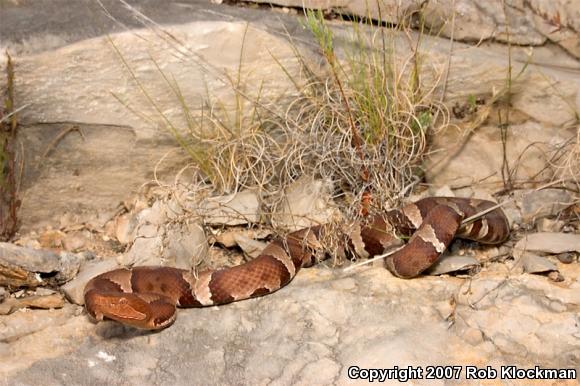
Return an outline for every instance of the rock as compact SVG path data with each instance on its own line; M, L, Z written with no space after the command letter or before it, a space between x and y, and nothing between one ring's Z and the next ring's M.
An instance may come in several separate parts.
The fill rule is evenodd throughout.
M457 271L470 270L476 267L479 267L480 265L479 261L475 258L471 256L446 255L443 256L430 267L427 274L432 275L440 275Z
M219 307L180 310L175 325L157 334L145 333L107 323L85 327L73 323L71 330L81 329L83 333L63 342L53 342L54 348L35 359L33 365L7 367L8 361L0 361L0 371L9 384L21 384L28 380L40 379L49 384L66 379L71 383L93 382L113 375L118 383L134 382L145 383L152 375L164 382L169 372L172 383L187 383L193 372L200 374L199 381L212 383L210 378L228 384L242 379L249 384L258 384L266 379L283 385L302 378L309 384L318 384L317 379L347 379L345 369L355 363L362 368L389 367L405 362L425 366L431 363L464 363L466 357L472 363L488 363L495 368L516 363L526 367L531 366L576 368L580 363L576 354L580 352L580 328L577 324L577 311L580 304L580 284L576 282L551 283L543 277L527 275L506 278L505 273L479 275L467 281L455 278L425 277L418 280L403 280L395 278L382 268L370 268L345 277L324 267L301 270L290 285L270 296ZM20 331L12 321L8 332L25 334L30 325L20 321ZM36 329L61 323L58 317L45 324L46 315L42 313ZM320 378L307 366L312 363L326 366ZM450 313L456 314L455 323L451 325L443 318ZM24 358L36 345L29 344L22 352ZM296 365L289 365L289 357L298 358ZM182 363L171 360L179 353ZM458 299L456 305L449 305L452 298ZM45 341L36 338L37 345ZM69 351L62 351L63 343ZM195 346L198 350L184 350ZM60 354L50 355L53 350Z
M130 243L134 240L138 223L137 215L127 213L120 216L115 220L115 235L118 241L122 244L126 244Z
M245 254L253 258L257 257L264 249L268 243L263 242L252 239L245 236L241 234L234 234L234 238L237 244L242 250Z
M509 41L513 44L538 46L550 41L559 45L575 57L580 58L580 39L578 35L580 26L577 21L580 17L580 8L573 2L562 0L555 1L543 0L536 0L522 3L515 6L511 4L504 9L501 1L478 2L474 0L441 0L425 3L422 19L426 24L427 30L434 31L443 36L452 37L459 41L479 42L487 40ZM253 2L274 4L285 6L312 8L336 12L345 15L356 15L360 17L369 17L377 20L381 18L387 23L398 25L404 23L404 19L420 9L422 3L418 0L382 0L378 2L370 2L363 0L346 1L342 0L253 0ZM509 36L505 30L508 23Z
M517 197L513 200L508 200L502 206L502 210L506 216L510 225L510 229L519 229L519 228L523 222L523 220L520 207L517 205L520 201Z
M260 199L257 190L246 190L240 192L222 196L207 198L200 203L198 208L195 209L203 219L204 223L214 225L238 225L250 223L256 223L260 222Z
M0 285L15 287L29 287L33 288L43 285L59 285L73 278L78 271L82 258L78 255L65 252L57 253L46 250L37 250L18 246L8 243L0 243Z
M479 127L475 133L471 134L464 146L458 147L457 143L462 143L467 132L462 133L454 130L446 131L435 137L433 147L442 150L429 159L427 169L427 178L429 182L436 184L450 184L454 186L471 186L485 180L489 184L500 182L501 178L496 172L502 168L502 157L497 156L498 149L501 145L496 126L485 125ZM568 143L574 135L572 130L553 126L547 127L533 121L527 121L523 123L511 125L508 144L510 150L507 156L511 166L518 163L526 166L517 168L515 175L523 180L528 180L545 168L544 154L554 151L555 147ZM545 210L552 210L551 205Z
M136 216L137 218L138 228L145 226L150 225L160 226L165 224L167 216L166 213L166 206L164 202L157 200L151 206L144 209L139 212Z
M195 4L206 20L192 23L183 20L163 29L181 42L176 45L146 27L137 37L133 31L117 34L112 31L102 32L102 22L86 27L94 33L101 30L103 35L54 50L16 57L16 105L27 105L19 118L28 125L19 132L19 139L27 150L25 163L28 167L22 193L27 197L20 211L24 230L37 229L42 220L57 225L54 213L88 214L114 211L119 203L151 178L153 169L159 181L172 180L176 173L191 160L185 151L174 151L179 145L167 126L165 117L177 127L187 127L180 102L164 79L157 65L179 85L186 105L194 116L201 115L201 107L208 96L206 91L211 90L210 98L232 110L238 96L229 82L230 74L236 74L240 62L241 42L245 38L241 74L244 84L244 92L250 99L259 97L263 104L269 103L271 109L284 110L289 97L296 89L284 71L299 78L299 65L292 46L283 38L268 33L257 26L243 21L232 21L225 10L211 14L205 5ZM155 107L149 102L120 61L111 42L115 45L138 79L144 83L155 101ZM133 114L124 106L125 102L130 109L155 118L153 122ZM252 103L244 103L245 114L249 115L253 108ZM57 67L66 72L68 76L55 83L63 72L53 72ZM88 75L100 82L86 82ZM76 32L66 31L65 36L74 36ZM182 19L183 11L172 13ZM105 218L94 226L106 224ZM187 12L191 20L196 12ZM143 46L143 36L149 44ZM303 34L294 22L297 32ZM206 62L212 69L208 73ZM11 16L1 16L4 21ZM195 58L189 61L184 56Z
M574 200L569 192L559 189L544 189L544 190L525 192L522 198L522 213L524 221L528 221L532 219L536 219L557 214L572 204Z
M191 269L195 263L207 259L209 246L207 240L203 227L197 223L187 223L185 224L174 224L167 229L164 239L164 243L165 247L163 251L163 256L165 260L165 264L171 266L184 269Z
M163 235L165 231L165 227L163 226L153 224L145 223L138 226L136 237L137 239L144 238L148 239L158 237L159 235Z
M42 249L40 244L38 241L38 236L36 232L30 232L29 234L25 235L23 235L12 243L16 245L33 249Z
M467 328L465 332L463 333L462 337L470 344L474 346L478 345L484 341L482 332L480 330L473 328Z
M10 314L21 308L33 308L46 309L61 308L65 305L64 298L61 294L50 294L52 295L36 296L31 296L20 298L8 298L0 304L0 315L5 315Z
M185 218L181 221L167 222L167 203L159 200L150 207L144 208L135 215L128 214L120 217L117 221L117 237L124 242L133 242L128 252L118 257L119 264L127 266L136 265L166 265L190 270L195 259L205 259L208 251L208 245L204 230L199 223L190 222Z
M185 213L181 203L180 202L176 197L173 197L167 201L166 204L166 213L167 217L171 220L175 220L177 219Z
M35 289L34 294L38 296L46 296L58 293L54 290L49 288L39 287Z
M41 249L63 249L63 241L66 236L62 231L56 230L49 230L42 232L38 239Z
M28 126L22 133L23 144L31 158L26 164L35 166L30 174L39 177L32 181L25 181L23 188L28 198L21 209L24 229L36 228L41 221L53 221L53 212L100 213L116 205L144 182L163 155L169 153L158 170L158 179L175 175L176 170L189 161L186 155L175 151L175 141L169 133L158 130L157 124L161 117L145 124L111 96L111 92L120 96L136 110L148 116L155 108L148 103L118 59L110 44L99 37L56 50L18 58L18 99L35 102L22 112L24 121L44 123ZM514 81L514 109L538 121L513 124L510 139L518 145L509 144L511 165L523 151L522 165L531 165L519 169L522 179L535 173L547 149L530 147L530 143L543 142L556 146L571 137L572 129L564 129L564 123L575 119L572 106L576 106L579 84L574 75L579 63L547 47L536 47L533 58L526 58L526 52L513 46L514 74L531 62L523 77ZM489 101L494 91L504 87L506 66L505 47L482 48L457 43L449 59L448 40L425 36L422 54L430 58L421 79L429 79L431 68L441 75L450 61L452 65L446 85L445 103L464 102L473 96ZM189 106L201 106L204 95L206 72L195 64L184 70L181 60L168 53L167 43L152 32L142 31L152 44L146 49L136 42L134 33L115 35L113 40L129 63L139 63L133 68L137 76L157 98L161 110L178 126L184 115L153 63L148 61L149 51L163 70L170 71L182 89L187 91L184 97ZM276 57L292 75L299 72L292 45L252 24L246 35L244 62L249 73L245 83L249 86L266 85L272 101L282 109L286 106L276 98L293 87L272 56ZM490 124L474 131L466 129L458 133L459 139L471 132L474 138L443 172L427 167L427 181L438 184L469 184L498 172L497 142L489 144L487 139L497 140L496 125ZM183 38L181 42L197 42L188 50L202 56L212 68L226 68L228 73L234 73L240 61L234 57L247 23L207 22L172 26L168 33ZM212 90L227 100L235 99L235 94L213 75L207 82ZM396 57L408 57L406 34L389 31L394 43L401 51ZM64 129L66 133L43 163L33 158L47 150ZM66 69L71 74L64 82L54 85L55 68ZM68 131L59 124L49 124L45 122L78 122L80 129ZM461 142L451 133L437 144L447 146ZM353 43L337 33L336 48L350 47ZM100 84L87 84L87 74L109 80ZM491 30L497 32L496 19L490 16ZM478 9L474 2L470 2L467 10ZM260 67L263 71L250 71L252 65ZM396 9L402 11L407 7L397 3ZM224 19L232 9L223 8ZM457 173L474 170L466 177ZM456 153L447 149L440 156ZM223 55L223 47L227 47L229 55ZM69 33L64 41L78 34ZM497 5L483 8L488 12ZM415 2L405 5L415 8ZM59 97L47 97L52 92ZM298 35L301 28L292 30Z
M226 229L218 231L213 237L215 241L227 248L230 248L238 244L235 239L237 235L242 235L247 238L255 240L260 239L264 239L271 235L272 231L269 229L263 228L253 229L237 228L232 229Z
M548 275L547 275L550 280L554 282L561 282L565 281L565 279L563 275L558 271L549 271Z
M574 253L568 252L564 253L563 253L556 255L556 258L562 263L566 264L570 264L578 260L578 256Z
M466 326L480 330L485 337L509 356L528 358L539 355L545 358L568 349L571 354L564 359L568 366L578 366L578 358L574 353L580 353L580 337L575 337L580 331L578 325L573 320L580 303L580 286L576 283L566 286L556 286L541 276L531 275L523 275L506 279L498 275L483 278L469 282L469 291L459 291L457 313L461 314L461 318L456 319L457 327ZM466 312L470 308L474 312Z
M579 59L580 55L580 48L578 42L578 31L580 31L580 24L578 21L580 14L580 8L577 3L560 0L555 1L539 0L533 0L526 3L534 15L534 25L538 31L551 41L561 46L572 55Z
M72 280L61 287L61 288L68 300L75 304L82 305L84 304L84 288L90 279L102 273L115 269L119 267L115 259L108 259L100 261L94 261L86 262L82 264L78 275Z
M565 224L563 221L555 219L551 219L543 217L543 218L538 219L536 222L537 230L540 232L549 232L556 233L561 232Z
M162 233L156 236L146 238L142 237L137 237L128 252L117 257L118 263L123 266L142 265L159 265L163 262L161 261L163 246L164 228Z
M82 249L86 245L87 239L87 232L81 232L77 231L75 232L67 233L63 241L63 246L66 251L76 252ZM90 233L89 236L90 238Z
M107 323L91 325L78 306L67 305L61 310L21 310L0 319L0 379L9 384L152 383L188 384L196 373L198 383L291 384L348 383L347 370L353 363L365 368L388 368L405 364L417 366L456 364L505 365L578 368L580 353L578 264L560 266L565 280L557 284L536 275L517 275L484 271L469 280L426 276L416 280L399 280L382 269L361 270L346 278L324 266L301 271L288 287L270 296L219 307L180 311L175 325L155 335ZM33 102L21 115L25 122L44 122L21 131L32 167L23 186L26 199L21 213L25 226L36 227L60 212L88 213L115 206L146 181L171 177L190 160L185 156L168 156L153 177L151 172L161 157L176 146L173 137L157 132L158 121L144 124L111 97L110 90L146 115L152 110L123 69L109 43L97 38L51 52L18 57L17 105ZM204 72L196 67L198 54L213 67L236 71L245 22L182 24L196 17L210 18L221 10L227 19L230 7L204 12L197 1L177 2L169 0L161 5L162 15L178 13L182 20L160 20L162 26L111 36L169 118L184 118L147 54L170 53L158 63L184 90L188 105L198 108L204 89ZM508 138L508 161L518 165L517 181L545 167L546 154L577 134L562 122L575 122L579 99L576 63L550 44L536 49L529 59L523 49L512 45L514 74L529 63L526 73L513 83L511 126ZM501 22L509 22L516 43L527 39L554 39L573 48L576 37L569 39L564 35L578 23L570 9L576 2L531 0L522 5L508 4L508 21L497 8L499 4L459 0L454 4L467 10L456 14L457 37L467 38L469 30L479 24L486 38L505 39ZM438 78L449 75L444 103L483 97L486 101L505 84L505 47L491 44L474 47L456 42L451 57L448 40L423 36L421 54ZM493 183L499 180L497 123L490 108L486 126L462 129L458 137L441 137L442 144L458 144L466 133L473 137L452 163L455 170L445 176L453 189L466 177ZM31 6L26 1L0 8L0 35L19 33L22 41L36 36L13 26L63 28L62 15L78 8L77 2L53 1ZM276 37L252 27L248 34L250 86L277 84L283 72L272 63L270 52L283 46L282 63L292 64L293 49ZM160 256L169 226L143 222L143 234L159 236L157 245L141 245L140 254ZM437 7L450 1L428 2L428 22L435 26L456 10ZM88 29L110 20L90 7L91 17L70 17ZM72 31L55 37L41 36L60 45L84 35ZM224 93L230 89L208 75L207 88ZM397 47L408 47L407 32L391 35ZM135 15L112 13L115 20L134 26ZM67 122L79 122L80 132L72 130L55 142ZM285 107L278 88L263 98ZM539 34L531 28L538 19L549 20ZM35 17L18 17L26 6L37 12ZM427 183L439 177L427 164ZM141 2L138 9L147 11L153 2ZM172 45L177 41L187 50L178 53ZM161 29L167 24L175 24L166 35ZM46 158L39 157L48 147L52 150ZM338 38L336 47L350 47ZM408 51L395 56L407 61ZM105 8L118 3L102 0ZM437 99L445 90L434 89ZM398 2L401 12L408 3ZM537 140L545 144L529 147ZM450 23L440 25L448 32ZM445 71L448 62L453 70Z
M0 302L2 301L7 294L7 292L4 287L1 287L0 285Z
M524 235L526 236L518 241L514 248L514 256L520 254L524 251L535 251L556 254L575 251L580 253L580 234L555 233L541 232Z
M557 271L558 269L556 265L547 259L532 253L526 252L522 257L522 261L521 263L525 272L530 273L542 273L554 271Z
M274 209L271 218L272 224L276 227L293 231L314 225L323 224L330 222L332 218L338 215L337 211L332 205L332 200L330 196L332 189L331 183L327 181L317 180L310 176L303 176L289 186L285 191L282 201Z
M102 208L102 209L84 216L83 215L84 223L84 227L88 230L95 232L102 232L104 229L106 224L119 214L119 207L109 207L107 208Z
M33 311L25 309L2 317L1 321L2 325L2 329L0 329L0 342L13 342L25 336L48 328L52 328L65 323L73 316L76 311L76 306L65 304L62 308L58 309L42 310L37 310Z

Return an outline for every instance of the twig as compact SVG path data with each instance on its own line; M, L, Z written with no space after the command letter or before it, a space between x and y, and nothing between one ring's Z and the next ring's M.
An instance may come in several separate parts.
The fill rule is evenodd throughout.
M85 139L84 135L81 129L78 125L73 125L60 131L54 139L49 145L46 150L42 156L42 158L46 158L48 155L65 136L69 133L73 131L77 131L83 139L84 141Z
M404 245L396 248L395 249L383 254L377 255L376 256L372 258L359 263L357 263L343 269L342 272L345 273L362 266L370 264L380 259L384 259L384 258L389 256L404 248L406 246Z
M8 118L16 114L22 110L30 106L30 104L26 104L13 111L3 116L1 120L0 118L0 123L8 122Z

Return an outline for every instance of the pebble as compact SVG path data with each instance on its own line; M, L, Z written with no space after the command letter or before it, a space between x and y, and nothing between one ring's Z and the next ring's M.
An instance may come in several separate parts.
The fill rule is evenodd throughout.
M570 205L573 201L570 193L561 189L543 189L545 190L531 191L524 195L522 199L522 213L524 220L537 219L556 214Z
M562 263L566 264L570 264L577 260L579 258L578 257L575 253L569 252L565 252L567 253L563 253L556 255L557 259Z
M546 258L537 255L529 252L526 252L522 258L522 264L525 272L530 273L541 273L546 272L557 271L557 266Z
M470 269L476 267L480 265L479 261L475 258L471 256L451 255L440 258L428 271L428 275L439 275L443 274L457 271Z

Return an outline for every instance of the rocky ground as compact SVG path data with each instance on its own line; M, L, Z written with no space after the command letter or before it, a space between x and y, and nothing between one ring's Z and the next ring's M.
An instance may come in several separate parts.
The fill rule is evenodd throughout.
M333 384L354 383L348 376L349 368L399 368L455 365L480 367L561 368L580 370L580 249L578 194L554 183L542 191L524 185L502 199L513 229L511 240L499 247L484 247L460 241L429 275L413 280L397 280L379 264L348 270L328 262L301 272L289 286L270 296L224 306L180 311L174 326L157 333L142 332L109 322L93 324L82 309L82 290L89 277L122 264L168 264L189 268L192 254L216 264L239 264L244 257L212 246L214 242L252 255L269 231L245 227L261 218L259 197L251 191L199 201L176 181L188 159L171 136L159 128L159 122L146 121L132 114L112 94L122 98L147 116L154 113L110 46L113 40L169 119L181 120L181 113L150 57L175 77L191 106L199 106L207 83L222 101L234 96L207 67L234 72L239 63L241 36L245 34L247 84L269 84L263 97L283 101L291 96L292 85L279 66L298 72L294 50L285 37L288 32L305 51L313 47L290 2L279 2L288 8L201 1L135 2L136 9L160 25L136 16L120 1L6 1L0 9L1 48L9 50L15 62L17 107L27 105L20 113L19 141L26 150L19 232L11 242L0 246L0 384ZM435 136L433 146L440 149L427 161L428 188L414 196L431 194L489 198L499 190L501 164L497 111L487 104L505 84L507 60L504 27L506 19L498 16L497 4L478 8L473 1L459 1L453 47L444 5L430 4L428 22L442 30L441 35L422 37L433 68L448 68L444 102L452 113L454 128ZM513 32L512 71L526 70L513 84L508 162L517 166L514 178L518 182L552 172L562 180L580 175L578 148L580 97L580 67L577 32L580 10L570 3L533 1L507 11ZM322 182L298 180L285 210L326 218L331 207ZM349 25L335 19L331 23L339 50L349 45ZM336 11L360 14L359 2L321 2ZM406 7L414 9L411 0L381 15L385 21ZM184 47L204 59L205 67L181 52ZM426 380L424 376L413 383L462 383L457 380ZM394 37L403 48L408 37L403 34ZM575 379L552 384L578 384Z

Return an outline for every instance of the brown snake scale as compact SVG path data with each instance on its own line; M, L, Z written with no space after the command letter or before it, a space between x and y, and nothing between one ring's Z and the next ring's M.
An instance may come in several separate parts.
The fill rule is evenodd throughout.
M335 228L322 225L299 230L269 243L257 258L238 266L216 270L208 270L195 275L191 271L161 266L118 269L98 275L89 281L84 292L86 310L95 320L111 319L127 325L145 329L163 329L175 321L176 307L199 307L223 304L269 294L288 284L302 267L308 267L323 259L320 242L329 232L337 232ZM432 265L455 237L477 241L488 244L496 244L505 241L509 235L509 223L501 209L495 209L464 226L459 226L463 220L495 205L491 201L458 198L432 197L369 218L368 222L351 224L345 232L343 253L366 258L381 254L402 244L402 239L411 237L405 247L386 258L385 265L393 275L403 278L414 278Z

